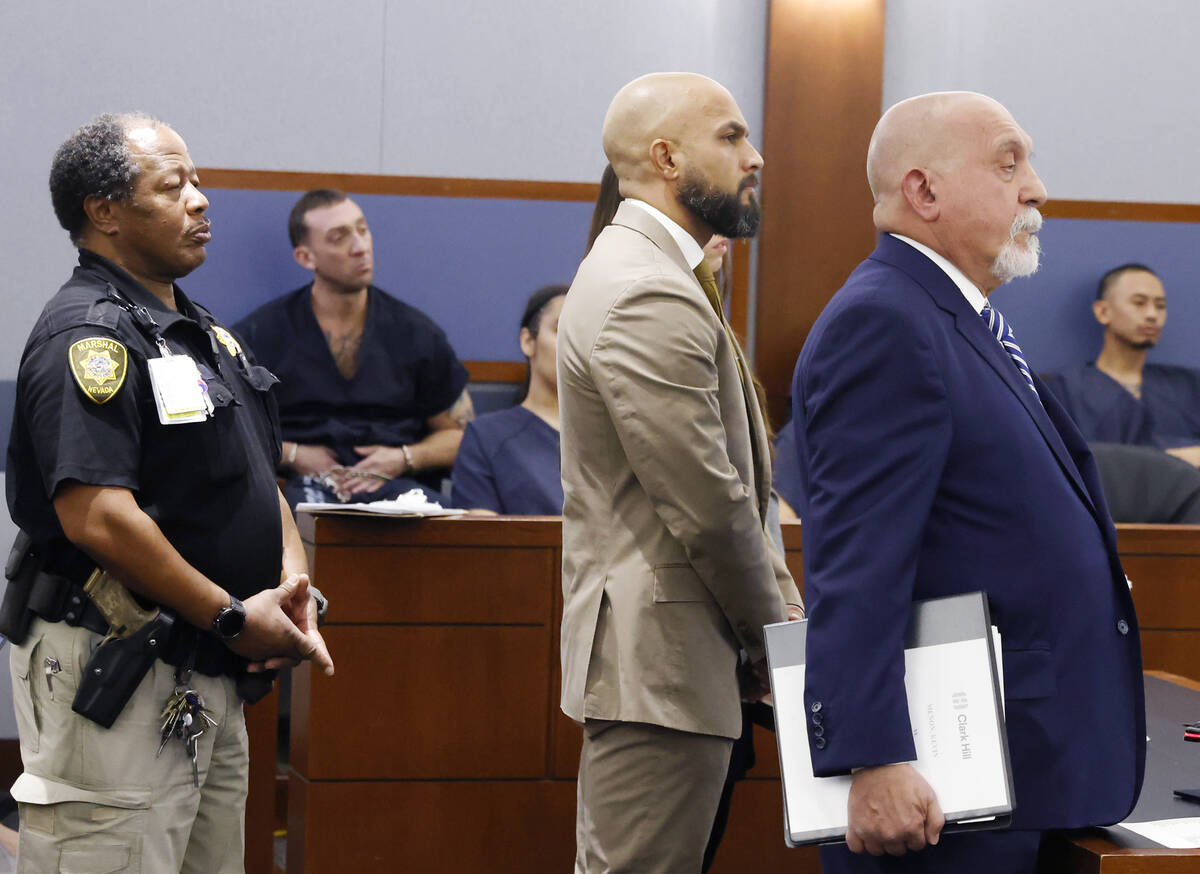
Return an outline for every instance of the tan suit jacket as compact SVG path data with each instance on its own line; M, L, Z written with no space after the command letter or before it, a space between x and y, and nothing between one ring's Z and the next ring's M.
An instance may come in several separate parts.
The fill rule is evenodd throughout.
M764 656L762 625L785 619L785 602L800 604L796 587L764 526L771 479L768 440L742 352L713 309L676 243L659 221L639 208L624 203L582 264L563 305L557 340L564 504L563 535L562 710L572 718L643 722L685 731L736 738L742 727L736 666L739 644L756 660Z

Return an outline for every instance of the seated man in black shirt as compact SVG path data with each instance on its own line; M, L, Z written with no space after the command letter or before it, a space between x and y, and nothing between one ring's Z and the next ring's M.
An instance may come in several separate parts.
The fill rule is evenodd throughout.
M426 315L373 286L372 235L360 207L342 192L320 188L305 194L292 209L288 227L296 261L315 275L312 283L263 305L235 327L260 362L279 377L278 398L284 440L281 467L289 479L284 491L291 507L302 501L366 501L391 498L417 487L435 501L442 473L453 465L463 430L475 414L466 387L468 376L442 332Z
M1089 443L1136 444L1160 449L1200 467L1200 371L1177 365L1147 362L1148 353L1161 338L1168 312L1164 283L1149 266L1130 262L1109 270L1100 280L1092 314L1104 328L1103 347L1095 361L1081 364L1044 379L1069 413Z

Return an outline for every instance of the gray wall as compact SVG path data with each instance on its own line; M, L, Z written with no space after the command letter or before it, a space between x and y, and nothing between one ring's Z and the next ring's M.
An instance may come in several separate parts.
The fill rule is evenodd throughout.
M73 129L99 112L142 109L172 123L187 140L192 157L200 166L276 170L596 182L605 163L598 138L603 114L615 90L637 75L657 70L690 70L711 75L731 88L760 143L767 0L531 0L521 4L449 1L438 4L400 0L340 0L336 3L219 0L179 7L143 0L115 0L105 3L0 4L0 252L6 270L0 293L0 381L14 379L25 338L43 303L68 276L75 254L51 213L45 182L53 150ZM0 737L15 736L4 678L0 680ZM12 522L0 512L0 546L12 543Z
M5 192L0 231L7 276L0 286L0 379L12 378L29 328L43 300L64 280L74 257L50 210L44 182L54 148L76 127L100 111L138 108L166 119L182 133L197 164L212 167L596 182L604 165L598 134L607 103L618 87L638 74L662 69L688 69L712 75L732 89L755 133L761 130L767 0L603 0L534 0L520 4L449 1L437 4L404 0L341 0L337 3L215 0L178 9L145 0L115 0L109 3L3 4L0 8L0 191Z
M982 91L1004 102L1035 142L1035 165L1053 199L1199 203L1200 199L1200 135L1195 93L1200 76L1200 54L1196 50L1196 35L1200 28L1200 4L1187 0L1019 0L998 4L961 0L888 0L885 59L884 106L926 91L963 89Z

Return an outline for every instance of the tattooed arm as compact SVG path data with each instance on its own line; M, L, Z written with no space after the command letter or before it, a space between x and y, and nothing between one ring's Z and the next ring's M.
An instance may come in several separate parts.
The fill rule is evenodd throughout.
M409 447L416 470L432 467L449 467L453 465L465 426L476 417L468 391L464 389L460 396L449 409L428 419L427 424L432 431L425 439Z

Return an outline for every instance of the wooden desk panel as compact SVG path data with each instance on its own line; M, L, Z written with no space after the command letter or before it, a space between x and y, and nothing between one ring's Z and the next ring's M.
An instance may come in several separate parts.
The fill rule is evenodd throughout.
M274 842L277 764L278 760L278 693L274 690L256 704L245 707L244 714L251 751L249 763L248 794L246 806L244 862L247 874L274 874Z
M469 623L473 624L546 623L551 615L552 599L551 581L557 579L561 571L550 549L433 546L355 547L331 546L315 551L312 575L334 606L329 620L339 623Z
M297 670L293 693L292 775L289 780L289 874L353 870L518 872L568 870L574 847L574 785L581 730L559 712L558 625L561 614L561 527L558 519L394 520L302 517L300 525L313 559L316 579L332 597L334 623L324 629L339 670L337 678L312 677L307 667ZM1200 603L1192 591L1200 582L1200 527L1122 526L1118 538L1142 619L1147 666L1186 672L1200 660ZM816 850L788 851L783 844L775 737L756 730L757 766L735 791L731 822L713 872L762 870L817 871ZM1085 835L1067 847L1071 871L1200 870L1196 857L1173 851L1131 851L1091 847ZM786 525L784 535L788 564L802 588L801 527ZM393 716L383 717L365 702L382 697Z
M338 670L334 678L309 675L295 698L309 711L307 741L291 762L308 779L463 779L541 777L545 772L547 734L544 714L548 706L551 648L547 627L375 626L337 626L322 629Z
M1193 679L1200 679L1200 633L1194 630L1151 630L1141 629L1141 637L1144 669L1162 671Z
M1200 631L1200 555L1122 555L1122 564L1133 585L1132 592L1141 628L1188 628Z
M302 871L308 874L345 874L352 871L379 874L471 874L571 872L574 855L575 783L566 781L431 782L309 782L293 772L289 776L288 872Z

